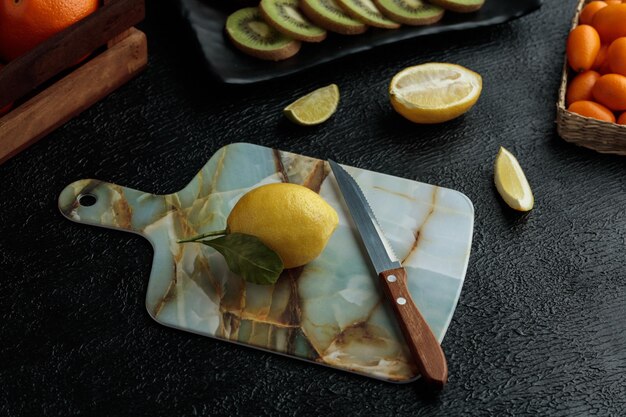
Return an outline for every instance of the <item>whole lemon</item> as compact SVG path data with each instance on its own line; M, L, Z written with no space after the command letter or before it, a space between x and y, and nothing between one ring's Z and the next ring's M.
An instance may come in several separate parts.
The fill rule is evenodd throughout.
M276 183L261 186L246 193L233 208L227 219L227 232L232 233L242 233L256 236L266 245L277 253L283 262L285 269L304 265L316 258L323 250L338 224L338 216L335 210L321 197L313 191L303 186L289 183Z

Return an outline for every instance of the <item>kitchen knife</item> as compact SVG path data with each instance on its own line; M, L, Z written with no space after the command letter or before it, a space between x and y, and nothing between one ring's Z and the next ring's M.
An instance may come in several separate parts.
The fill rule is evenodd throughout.
M380 279L381 284L388 299L391 304L407 344L420 373L426 382L439 389L443 388L447 380L447 365L445 356L437 340L413 301L408 290L405 270L397 259L386 239L378 222L362 191L354 179L336 162L328 160L342 195L357 228L372 263Z

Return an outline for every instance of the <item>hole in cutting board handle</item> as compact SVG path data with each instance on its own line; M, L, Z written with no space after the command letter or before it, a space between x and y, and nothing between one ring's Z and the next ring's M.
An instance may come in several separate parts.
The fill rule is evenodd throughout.
M85 207L89 207L95 205L97 201L97 197L95 195L91 194L82 194L77 197L78 202L81 206Z

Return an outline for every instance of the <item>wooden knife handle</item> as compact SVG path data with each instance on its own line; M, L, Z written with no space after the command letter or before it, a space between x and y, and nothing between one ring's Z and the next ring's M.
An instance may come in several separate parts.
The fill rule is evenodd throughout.
M385 271L379 274L384 290L391 304L411 353L424 380L437 389L442 389L447 381L448 370L445 356L437 340L413 301L408 291L406 273L403 267Z

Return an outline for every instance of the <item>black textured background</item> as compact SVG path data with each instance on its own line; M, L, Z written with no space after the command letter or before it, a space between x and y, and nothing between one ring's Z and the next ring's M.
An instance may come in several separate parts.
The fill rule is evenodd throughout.
M555 134L555 105L565 39L576 0L546 0L541 10L505 26L407 42L326 65L320 69L267 84L235 88L218 86L204 71L197 55L184 46L187 38L173 3L150 1L143 28L149 36L150 62L148 71L48 137L0 167L0 319L0 416L134 415L430 415L626 415L626 187L624 158L602 155L564 143ZM449 360L450 384L438 395L426 392L421 383L394 385L163 327L150 319L143 304L153 251L148 242L137 236L70 223L58 213L55 200L63 187L76 179L92 177L156 193L171 193L183 187L220 146L237 141L248 141L457 189L469 196L476 208L475 236L468 272L458 307L443 344ZM386 91L389 80L400 68L427 61L457 62L483 74L484 91L476 107L464 117L440 126L421 127L408 123L391 111ZM534 190L537 207L527 215L517 215L501 203L492 183L492 164L500 144L518 156ZM334 81L343 90L339 112L325 124L310 129L293 126L281 116L280 109L298 96Z

